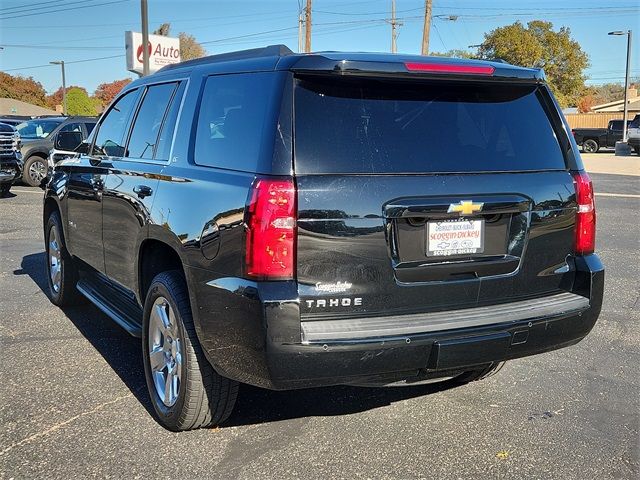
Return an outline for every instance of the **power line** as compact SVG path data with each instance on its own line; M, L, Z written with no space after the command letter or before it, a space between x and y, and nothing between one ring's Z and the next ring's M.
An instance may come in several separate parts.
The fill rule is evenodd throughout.
M29 12L31 11L42 10L43 6L42 8L41 3L34 7L33 4L29 7L23 7L19 10L14 11L5 13L0 13L0 15L12 15L20 13ZM45 8L50 8L66 6L77 4L87 3L91 1L97 1L95 0L78 0L74 1L63 1L62 3L58 3L58 5L51 5L48 7L43 7Z
M8 7L6 7L0 8L0 12L7 10L23 9L33 5L34 4L30 2L30 3L19 5ZM42 6L47 4L64 2L64 0L48 0L50 1L39 2L39 6L36 8L42 8Z
M37 16L51 13L55 13L72 10L76 10L84 8L94 7L114 4L121 3L129 2L131 0L115 0L113 1L74 7L68 8L55 9L46 11L41 11L33 13L26 13L18 15L9 16L1 17L0 21L18 18ZM11 13L8 14L11 15Z
M66 61L65 65L69 64L73 64L82 63L115 58L121 58L125 56L124 54L119 54L121 55L117 55L101 57L85 59L72 61ZM5 72L32 69L47 67L51 67L51 64L44 64L40 65L22 67L2 70Z

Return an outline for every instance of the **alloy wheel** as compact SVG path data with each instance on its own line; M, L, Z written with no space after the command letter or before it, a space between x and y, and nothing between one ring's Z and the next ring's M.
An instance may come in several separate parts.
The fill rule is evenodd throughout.
M48 250L49 264L49 272L52 288L55 293L59 293L61 287L62 261L61 250L56 227L52 226L49 232L49 246Z
M149 323L148 348L151 372L156 392L166 407L170 407L174 405L178 398L181 386L182 362L182 344L175 314L167 300L161 296L156 299L151 309Z
M29 176L34 183L40 184L47 174L46 169L46 165L41 161L37 160L32 162L29 168Z

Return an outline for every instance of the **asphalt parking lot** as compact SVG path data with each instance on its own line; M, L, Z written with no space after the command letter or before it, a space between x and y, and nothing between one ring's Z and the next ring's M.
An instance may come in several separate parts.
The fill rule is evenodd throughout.
M594 174L598 210L598 249L607 268L605 300L600 319L590 336L574 347L510 362L496 377L457 388L441 385L387 389L340 387L288 392L273 392L242 386L236 410L225 427L177 434L166 431L154 421L144 382L139 341L129 336L90 304L62 311L51 304L43 290L46 285L41 223L41 190L15 187L13 196L0 200L0 376L0 478L81 478L93 476L108 478L184 477L193 478L566 478L639 478L640 360L640 289L639 235L640 177Z

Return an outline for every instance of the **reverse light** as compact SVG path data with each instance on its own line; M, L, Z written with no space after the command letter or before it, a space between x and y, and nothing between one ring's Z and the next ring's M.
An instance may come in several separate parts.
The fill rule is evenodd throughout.
M246 238L245 265L247 275L253 278L264 280L281 280L292 279L294 275L296 211L295 201L296 197L295 186L292 179L257 179L254 183L251 190L246 222L247 229Z
M492 66L488 65L471 65L457 64L435 63L411 62L406 62L405 67L410 71L415 71L433 73L447 73L462 74L485 75L492 75L496 69Z
M574 250L576 255L586 255L594 252L595 248L596 220L595 202L594 197L593 186L590 178L585 171L573 172L573 178L576 194L577 210L576 219L575 242Z

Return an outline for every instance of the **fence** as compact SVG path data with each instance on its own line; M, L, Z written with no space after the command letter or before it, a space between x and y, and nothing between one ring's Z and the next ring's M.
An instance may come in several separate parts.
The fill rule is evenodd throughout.
M622 119L623 117L623 112L612 112L608 113L603 113L565 114L566 118L571 128L607 128L609 120ZM629 117L629 121L633 118L635 114L630 112Z

